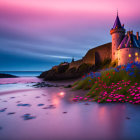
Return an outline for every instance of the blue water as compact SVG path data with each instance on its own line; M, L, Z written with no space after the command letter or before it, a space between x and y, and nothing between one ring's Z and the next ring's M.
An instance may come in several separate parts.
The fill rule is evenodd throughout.
M0 73L9 74L22 77L29 77L38 76L43 72L41 71L0 71Z

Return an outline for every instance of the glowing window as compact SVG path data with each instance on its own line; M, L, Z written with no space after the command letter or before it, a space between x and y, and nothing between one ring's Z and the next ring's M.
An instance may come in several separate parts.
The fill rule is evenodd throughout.
M135 56L138 56L138 52L137 53L136 51Z
M129 54L129 57L131 57L131 54Z

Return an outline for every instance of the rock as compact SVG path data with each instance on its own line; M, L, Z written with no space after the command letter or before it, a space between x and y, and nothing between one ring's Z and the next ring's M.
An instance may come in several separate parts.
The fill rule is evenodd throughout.
M29 115L31 114L25 114L21 117L25 120L35 119L37 117L33 116Z
M4 74L0 73L0 78L15 78L18 77L10 74Z
M65 114L68 112L63 112Z
M40 98L40 96L36 96L35 98Z
M44 104L38 104L38 106L44 106Z
M49 106L42 108L45 109L53 109L57 108L53 105L49 105Z
M40 82L42 83L38 83L32 86L36 88L49 87L57 87L55 85L47 84L44 82Z
M73 70L69 69L71 70L67 69L69 68L69 64L65 65L60 65L55 68L57 69L53 69L52 67L52 69L42 73L39 77L40 78L44 78L42 79L52 81L61 80L74 79L79 78L82 74L81 73L77 73L75 68L75 70Z
M15 112L10 112L6 115L11 115L15 114Z
M10 99L16 98L14 97L10 97Z
M24 104L20 103L21 104L17 104L17 106L23 106L30 107L32 105L28 104Z
M0 112L5 112L7 108L4 108L0 110Z
M73 86L71 85L66 85L68 86L64 86L64 88L71 88Z
M5 99L3 102L7 102Z
M131 118L127 117L125 118L129 120Z

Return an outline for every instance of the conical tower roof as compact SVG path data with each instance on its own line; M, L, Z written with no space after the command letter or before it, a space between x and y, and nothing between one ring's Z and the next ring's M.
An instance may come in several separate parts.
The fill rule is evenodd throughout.
M119 28L123 28L120 21L118 14L117 12L117 16L115 22L113 26L113 29Z

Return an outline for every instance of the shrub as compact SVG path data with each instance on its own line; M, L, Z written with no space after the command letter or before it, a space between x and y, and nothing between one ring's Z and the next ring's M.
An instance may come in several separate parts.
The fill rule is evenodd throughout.
M69 65L59 65L58 68L58 73L64 73L69 67Z
M82 64L78 67L77 72L82 73L88 72L91 66L91 65L83 63L84 64Z
M69 69L68 68L67 72L74 73L76 72L76 67L73 67Z

